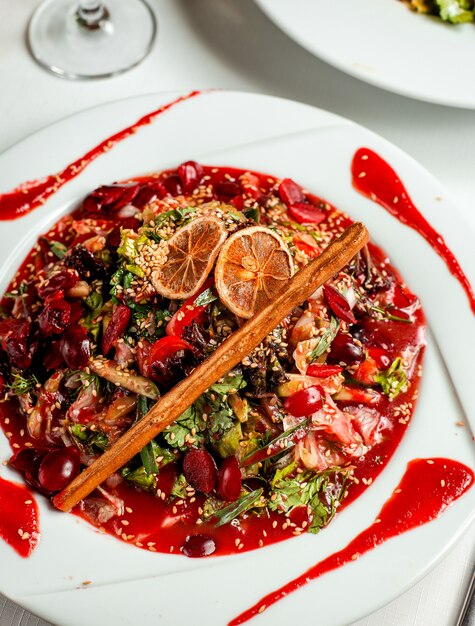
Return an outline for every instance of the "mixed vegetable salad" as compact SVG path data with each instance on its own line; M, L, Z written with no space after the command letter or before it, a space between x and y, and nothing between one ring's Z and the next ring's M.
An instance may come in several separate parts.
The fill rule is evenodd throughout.
M401 0L413 10L417 12L439 16L444 21L455 24L470 22L475 21L475 2L472 0Z
M3 297L0 327L0 382L5 401L0 412L0 421L15 451L10 462L35 489L49 497L57 493L148 411L157 399L187 375L251 315L259 302L271 299L287 279L316 256L351 223L348 217L327 203L307 193L291 179L279 179L243 170L206 167L188 161L175 170L95 189L76 212L61 219L33 248ZM293 535L321 530L355 490L355 494L388 459L388 440L398 441L413 412L424 344L424 320L420 305L381 250L370 243L348 266L287 316L261 344L197 400L178 419L82 503L76 512L97 526L141 547L200 556L222 551L226 536L212 529L227 529L232 542L225 550L248 549L244 536L258 523L262 532L249 548L280 539L279 528ZM154 502L154 514L133 523L139 497L141 503Z

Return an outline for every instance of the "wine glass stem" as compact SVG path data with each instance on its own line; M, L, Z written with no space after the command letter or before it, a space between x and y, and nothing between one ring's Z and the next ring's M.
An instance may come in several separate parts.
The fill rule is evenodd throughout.
M94 30L99 28L103 25L104 21L108 19L109 13L107 9L103 3L96 0L84 0L79 3L76 13L76 17L80 25L88 29Z

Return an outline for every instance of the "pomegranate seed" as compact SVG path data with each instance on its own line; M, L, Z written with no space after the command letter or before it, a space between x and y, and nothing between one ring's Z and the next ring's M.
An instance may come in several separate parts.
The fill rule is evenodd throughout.
M232 501L237 500L240 496L242 485L242 477L239 463L234 455L223 460L218 475L218 494L223 500Z
M349 366L361 364L365 359L365 354L363 348L355 343L351 334L339 332L331 343L330 352L328 355L327 359L330 363L337 364L343 363Z
M192 192L198 185L200 181L203 174L203 170L201 166L197 162L193 161L188 161L178 166L178 175L181 181L184 191L188 192Z
M71 305L66 301L62 299L57 299L47 304L38 317L38 321L41 333L45 336L48 336L62 333L70 323L71 319Z
M212 554L216 551L216 545L214 539L206 535L200 534L196 534L187 537L182 547L183 554L190 558L200 558L208 556Z
M186 453L183 463L183 469L185 477L192 487L201 492L207 494L211 492L215 486L217 481L217 468L214 460L210 453L205 450L193 449Z
M353 314L350 306L347 300L340 292L340 291L331 285L323 284L323 290L325 299L328 305L335 314L341 319L349 324L353 324L356 323L356 319Z
M125 305L119 304L113 313L104 333L102 341L102 351L104 356L106 356L112 348L114 343L123 335L129 323L131 315L130 309Z
M282 201L289 207L295 204L300 203L305 203L306 197L304 193L302 188L290 178L287 178L282 180L279 187L279 195Z
M40 464L38 472L38 477L39 481L44 488L50 491L59 491L68 485L80 472L80 457L78 449L72 445L67 447L49 452L43 459Z
M91 343L88 337L87 330L79 325L75 325L68 328L61 338L60 343L60 351L63 358L69 368L74 369L80 369L85 367L88 363L91 353Z

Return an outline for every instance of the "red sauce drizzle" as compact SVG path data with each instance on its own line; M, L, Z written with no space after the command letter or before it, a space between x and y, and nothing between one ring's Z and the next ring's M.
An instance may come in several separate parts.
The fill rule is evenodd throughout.
M388 211L402 223L416 230L444 260L449 270L461 284L467 295L473 312L475 313L475 295L468 279L452 251L447 246L444 239L429 223L418 210L412 201L405 187L392 167L375 152L367 148L360 148L354 155L351 168L353 185L357 191L379 204Z
M473 471L457 461L441 458L417 459L410 462L401 481L391 497L384 505L372 526L362 532L343 549L331 555L308 570L303 574L280 588L270 593L248 610L244 612L230 622L228 626L236 626L245 622L294 591L313 580L354 560L375 547L394 537L433 520L442 514L446 508L465 493L472 485L475 477Z
M13 190L0 195L0 221L17 219L43 204L65 184L77 176L93 161L121 141L134 134L139 128L150 124L160 115L180 103L201 94L200 90L195 90L186 95L177 98L142 117L132 125L110 136L89 151L84 155L65 167L62 171L48 176L39 180L29 181L23 183Z
M0 536L21 556L25 558L31 555L38 544L40 539L39 528L39 515L37 505L30 491L23 485L6 481L0 477Z

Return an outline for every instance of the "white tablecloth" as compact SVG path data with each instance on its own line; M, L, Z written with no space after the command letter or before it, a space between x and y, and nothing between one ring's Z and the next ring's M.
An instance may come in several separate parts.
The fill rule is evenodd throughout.
M60 80L41 69L30 58L25 45L25 32L29 17L39 0L0 0L0 152L40 128L74 112L117 98L165 90L216 87L261 92L299 100L348 117L382 135L408 152L439 178L475 225L475 111L452 109L418 102L385 92L351 78L310 55L278 30L260 11L252 0L150 0L159 20L159 37L151 55L137 68L117 78L90 82L72 82ZM448 556L431 573L405 594L381 610L359 621L355 626L453 626L475 561L475 527L472 527ZM0 626L47 626L45 622L33 616L0 595Z

